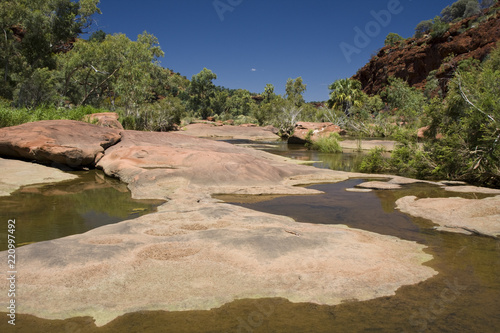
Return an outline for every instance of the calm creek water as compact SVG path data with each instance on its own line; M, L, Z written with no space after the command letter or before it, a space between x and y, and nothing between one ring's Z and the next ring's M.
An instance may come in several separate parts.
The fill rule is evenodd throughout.
M101 226L137 217L155 211L161 201L141 200L133 200L126 185L118 180L105 176L100 170L73 172L80 177L73 180L47 185L34 185L24 187L7 197L0 197L0 218L4 221L14 218L16 219L16 245L20 246L35 242L59 238L70 235L82 233ZM7 237L0 237L0 251L7 250Z
M395 191L375 191L368 193L345 192L346 188L354 187L364 180L354 179L341 183L310 186L326 193L321 195L277 197L251 204L248 197L225 197L224 199L249 208L290 216L300 221L330 224L346 224L352 227L411 240L427 246L426 252L433 255L434 259L426 264L438 271L438 275L419 284L400 288L395 296L385 297L363 302L348 302L335 306L326 306L306 303L294 304L282 299L239 300L210 311L167 312L159 311L129 313L100 328L95 327L91 318L74 318L63 321L44 320L25 315L18 315L17 332L215 332L398 332L500 332L500 242L491 238L439 232L434 229L431 222L421 219L412 218L395 210L394 203L398 198L408 195L415 195L419 197L445 197L451 195L436 187L422 184L409 185ZM263 149L272 150L286 156L306 160L324 161L315 165L322 167L333 165L345 170L350 163L356 163L357 157L344 155L324 156L302 149L287 149L280 145L265 145ZM124 207L124 215L134 214L135 204ZM470 194L450 194L454 196L478 197ZM5 326L2 320L0 329Z

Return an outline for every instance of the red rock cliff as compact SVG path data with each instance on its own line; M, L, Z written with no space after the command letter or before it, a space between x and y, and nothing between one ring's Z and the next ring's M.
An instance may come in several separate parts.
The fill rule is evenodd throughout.
M406 40L402 46L385 46L362 68L358 72L353 78L361 81L364 92L371 95L378 93L387 82L388 77L402 78L412 86L419 88L425 87L426 79L431 71L437 70L436 78L441 79L449 78L455 64L462 60L470 58L483 60L495 46L500 39L500 2L480 15L485 18L491 15L487 20L481 22L481 16L474 16L463 20L451 26L449 31L439 38L432 38L428 36L418 39L413 38ZM443 84L442 88L446 87L446 80L440 80ZM451 57L445 64L444 59Z

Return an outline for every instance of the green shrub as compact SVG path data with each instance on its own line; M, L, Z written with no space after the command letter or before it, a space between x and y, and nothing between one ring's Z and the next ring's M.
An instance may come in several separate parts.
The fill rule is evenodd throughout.
M258 123L257 119L254 118L249 116L239 115L234 120L234 125L239 126L237 125L248 124L258 124Z
M339 142L341 136L337 133L332 133L328 136L323 136L318 139L310 144L310 149L317 150L324 153L342 153L342 148ZM308 134L309 136L309 141L311 136L310 137L309 133L313 134L310 130Z
M431 29L431 33L430 33L432 38L437 38L441 37L449 30L450 26L449 24L445 22L438 16L434 19L434 21Z
M29 122L44 120L52 120L63 119L76 120L80 121L84 119L85 115L102 112L106 112L108 110L98 109L88 106L82 106L72 109L60 108L45 106L34 108L36 109L18 108L11 107L4 103L0 103L0 127L13 126Z
M389 33L386 38L385 41L384 45L391 45L389 46L401 45L400 43L404 41L405 39L398 34L396 33Z
M379 146L370 150L370 152L365 156L361 162L359 167L359 171L367 173L382 173L387 171L390 167L388 163L387 158L383 156L386 152L385 147Z
M127 120L127 126L133 125L136 130L153 131L167 131L172 130L175 125L181 123L181 118L185 113L185 108L180 99L173 97L168 97L155 103L142 105L138 112L134 121L130 120Z

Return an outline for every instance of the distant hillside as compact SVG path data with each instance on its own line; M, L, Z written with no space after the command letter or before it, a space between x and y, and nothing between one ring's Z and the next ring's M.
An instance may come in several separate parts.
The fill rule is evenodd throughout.
M389 76L403 79L416 88L424 88L430 73L434 71L436 78L441 82L441 89L445 89L449 77L455 65L460 61L470 58L482 60L487 56L500 39L500 2L478 15L473 16L451 25L449 31L440 37L432 38L427 35L420 39L412 38L405 40L399 46L385 46L362 68L358 72L353 78L361 82L364 92L370 95L378 93L387 84Z

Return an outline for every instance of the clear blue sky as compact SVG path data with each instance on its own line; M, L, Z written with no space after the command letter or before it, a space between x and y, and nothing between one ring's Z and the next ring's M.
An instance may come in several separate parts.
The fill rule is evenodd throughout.
M158 38L165 55L161 60L161 65L180 73L189 79L205 67L217 74L218 78L214 83L230 88L242 88L261 93L267 83L273 83L278 94L283 94L286 80L301 76L307 85L305 96L306 101L320 101L328 99L328 85L336 80L354 75L383 44L388 33L395 32L406 38L412 36L416 25L423 20L430 19L439 14L443 8L455 1L451 0L369 0L348 1L311 0L106 0L101 0L102 15L96 15L93 30L103 29L106 33L123 33L133 40L145 30ZM368 26L368 39L356 38L356 27L365 34ZM373 17L373 12L380 14L379 22Z

